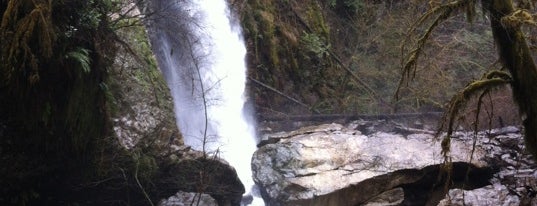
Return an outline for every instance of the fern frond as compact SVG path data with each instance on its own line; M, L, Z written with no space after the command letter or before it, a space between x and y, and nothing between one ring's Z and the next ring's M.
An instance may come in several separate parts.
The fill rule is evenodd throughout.
M65 55L65 59L71 60L77 63L80 68L85 73L89 73L91 70L91 59L89 56L89 50L88 50L84 48L78 47L73 51L69 52Z

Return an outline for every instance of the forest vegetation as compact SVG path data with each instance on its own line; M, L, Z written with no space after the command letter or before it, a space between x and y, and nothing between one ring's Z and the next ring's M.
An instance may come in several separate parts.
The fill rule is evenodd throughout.
M469 82L480 77L487 71L500 68L489 22L479 8L472 21L467 21L463 15L452 15L435 28L425 43L416 69L420 75L415 75L412 81L408 81L399 88L402 61L401 45L403 40L408 39L407 45L415 45L418 35L409 33L408 28L412 27L416 20L432 6L429 1L329 1L325 2L313 1L295 1L257 0L250 3L235 1L236 9L243 12L241 16L244 31L248 42L250 75L254 98L260 114L268 116L290 114L325 113L340 113L377 114L395 112L443 111L446 102ZM261 86L257 82L264 83L287 96L286 97ZM498 98L509 98L509 93L504 91ZM399 93L399 98L393 98L397 89ZM302 103L302 105L293 103L290 98ZM426 28L421 27L416 31L421 31Z
M162 148L155 143L158 131L141 140L138 147L127 150L122 146L113 130L113 117L130 112L128 90L120 90L121 85L135 86L139 84L146 85L141 89L150 91L147 102L166 109L166 85L158 71L138 16L130 13L136 5L129 1L94 0L88 1L25 0L1 0L0 5L0 39L1 43L0 58L0 153L1 158L0 181L0 205L70 205L74 204L91 205L141 205L154 204L147 199L159 199L159 195L172 195L163 192L157 193L150 185L160 184L155 179L158 163L162 172L167 159L161 157ZM175 126L173 112L168 112L168 121L163 123ZM129 81L128 75L133 75L138 82ZM149 92L138 90L139 95ZM131 70L123 72L123 67ZM160 177L169 177L163 173Z
M112 7L104 1L4 1L0 2L0 12L2 16L0 28L1 49L0 62L1 81L0 86L0 108L1 124L3 128L1 140L2 166L2 202L13 204L26 204L40 197L55 198L45 193L54 183L61 192L63 184L72 184L68 177L72 174L84 174L89 177L97 173L98 168L94 164L106 132L108 118L105 91L107 78L106 69L114 57L115 46L112 42L112 31L106 15ZM84 175L73 175L72 178L85 178Z

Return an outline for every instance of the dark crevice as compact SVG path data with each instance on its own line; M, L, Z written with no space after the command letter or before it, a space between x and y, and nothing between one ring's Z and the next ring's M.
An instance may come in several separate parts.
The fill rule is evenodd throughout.
M495 172L492 168L489 167L481 168L466 162L453 162L453 169L450 174L442 168L444 165L434 165L422 168L423 176L420 180L412 183L401 185L404 191L404 200L400 205L408 206L437 205L446 195L449 189L459 188L457 189L471 190L490 185L489 181ZM449 174L451 180L450 182L448 178Z

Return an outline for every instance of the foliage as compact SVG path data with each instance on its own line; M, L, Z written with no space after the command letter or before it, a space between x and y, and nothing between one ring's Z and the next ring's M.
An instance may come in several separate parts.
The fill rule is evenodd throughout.
M0 135L0 155L4 156L1 163L4 168L0 174L6 178L0 181L3 187L7 185L18 185L0 191L2 197L11 196L17 200L17 204L28 204L35 201L53 199L58 196L46 188L56 179L65 179L65 185L54 185L60 193L68 188L68 184L77 184L94 176L97 169L93 166L96 159L98 146L104 142L108 122L107 118L103 85L106 80L106 69L115 51L115 46L111 44L110 31L105 14L109 9L103 0L85 1L19 0L0 1L0 30L0 107L0 124L8 130ZM0 198L0 205L10 200ZM29 191L38 195L25 196ZM8 167L15 164L19 167Z
M362 11L366 6L366 2L365 4L364 0L330 0L328 3L329 6L333 8L341 7L345 9L347 12L352 13L356 13Z
M76 62L82 70L86 74L90 72L91 66L90 67L91 60L89 56L89 50L88 50L84 48L77 47L74 51L69 52L65 55L65 59L70 60L72 60Z
M363 0L344 0L344 5L347 7L352 11L357 12L363 8L365 6Z
M469 84L460 92L455 95L452 99L444 116L444 119L441 124L439 131L443 131L446 126L447 133L443 141L442 147L442 151L447 163L448 154L450 150L450 145L449 143L456 125L456 119L460 114L462 110L469 101L470 98L479 94L479 92L481 97L478 103L476 115L479 115L480 111L480 106L482 103L482 97L493 89L497 88L504 85L508 84L512 81L510 75L505 72L499 71L492 71L484 75L482 79L474 81ZM476 122L474 123L476 130L479 123L477 121L480 120L476 117Z
M28 73L27 78L29 82L34 83L39 80L38 69L39 69L38 60L42 58L46 59L51 58L54 44L57 37L52 22L52 1L24 1L8 1L6 7L2 14L2 20L0 26L0 32L2 43L1 52L2 72L5 73L3 82L10 82L17 81L17 75L21 72ZM39 49L34 48L32 44L39 44Z
M304 33L301 39L302 43L304 44L304 48L308 51L312 53L313 53L316 58L321 59L329 54L330 45L327 45L323 39L317 35L313 33Z
M490 19L493 37L498 48L498 53L503 67L508 70L509 74L502 72L492 72L486 75L482 80L474 81L454 97L444 120L448 125L446 137L443 142L442 148L447 162L451 135L456 117L460 115L459 110L468 100L470 95L483 91L478 100L477 114L478 116L483 97L490 89L509 82L513 89L513 96L519 108L524 120L526 148L537 158L537 131L533 129L537 124L537 100L533 97L537 90L534 83L537 79L537 67L534 61L521 26L525 24L534 25L533 17L523 10L516 10L512 1L495 1L481 1L481 6ZM473 21L476 11L476 0L457 0L435 6L419 18L409 31L410 35L423 25L428 21L432 21L421 34L414 49L406 50L403 43L403 56L402 67L403 75L401 82L416 76L416 67L419 57L423 54L423 50L432 33L440 24L458 13L465 12L468 21ZM477 116L474 123L476 131L479 123Z
M324 113L369 113L435 111L442 110L445 102L469 81L478 77L487 69L493 67L494 58L493 43L482 38L493 36L490 27L484 19L477 18L472 25L459 18L449 18L436 33L432 33L420 59L423 63L415 68L423 75L404 83L399 91L402 98L390 99L398 86L400 57L400 40L406 38L408 29L424 8L421 3L389 1L355 1L356 5L362 6L361 11L351 15L345 9L344 1L331 1L327 2L311 1L298 2L271 0L260 0L236 5L245 5L242 11L242 20L251 54L248 58L251 77L273 89L268 89L261 86L253 88L254 97L263 112L278 115L282 112L290 114L320 111ZM292 103L280 93L304 104ZM414 39L409 39L409 45L414 44ZM439 92L436 88L448 88ZM462 52L454 57L453 52ZM345 10L341 16L341 8ZM310 110L296 109L298 107Z

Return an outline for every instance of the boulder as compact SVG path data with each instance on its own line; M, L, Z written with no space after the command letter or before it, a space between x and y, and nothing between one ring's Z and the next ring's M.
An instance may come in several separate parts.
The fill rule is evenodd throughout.
M519 197L510 193L505 185L498 184L493 184L477 189L469 191L458 189L454 189L449 191L449 195L446 199L441 200L438 206L461 206L465 205L482 206L496 205L511 206L516 206L521 205Z
M364 127L364 122L357 121L344 126L339 124L328 124L306 127L294 131L269 134L263 137L264 143L253 156L252 165L255 183L260 187L261 193L268 205L356 205L360 204L379 205L401 204L412 205L437 205L445 196L446 192L445 188L458 188L469 190L480 188L490 184L494 174L500 171L501 165L496 161L498 153L503 154L499 143L485 137L504 135L519 136L517 127L479 133L476 139L472 133L456 132L451 141L451 151L447 158L441 153L441 138L434 138L434 131L406 128L400 125L383 126L383 131L371 132L370 127ZM398 195L387 195L395 199L386 199L382 194L391 192ZM443 164L446 158L452 163L447 166ZM446 187L445 182L454 182ZM366 132L355 129L368 129ZM472 146L475 139L476 147ZM403 194L401 199L401 189Z
M196 193L182 192L178 192L177 194L167 199L163 200L159 203L159 205L164 206L164 205L169 206L189 206L193 204L196 205L213 206L217 206L217 204L215 200L211 197L209 195Z
M218 205L239 206L242 199L242 195L245 191L244 187L236 173L235 169L222 159L216 157L203 155L203 153L195 151L184 151L180 157L172 155L168 158L160 160L158 172L153 180L156 188L158 188L159 194L158 199L168 198L168 201L161 201L162 205L178 205L180 200L186 200L182 204L190 205L195 197L197 202L197 196L186 199L185 193L192 193L201 195L204 205L209 205L213 201ZM175 194L175 196L171 198L172 202L169 197ZM182 191L178 195L177 191ZM210 201L211 198L215 200Z
M110 78L108 88L110 92L108 101L111 109L111 120L113 128L113 133L123 148L132 149L140 143L166 146L172 144L182 144L182 138L176 125L173 107L173 101L168 87L163 77L157 67L148 65L138 59L132 54L124 48L120 48L114 63L109 72ZM134 49L141 54L149 56L144 56L144 60L148 62L155 61L148 53L149 49L142 46L147 42L136 42L136 39L145 37L145 32L137 28L126 28L117 32L131 45L135 45Z
M537 205L536 191L537 189L537 178L536 165L533 158L525 151L524 142L519 129L516 127L507 127L499 129L495 129L478 133L477 144L486 150L489 164L498 169L490 181L491 185L471 190L451 189L446 197L440 201L440 205L472 205L477 206L500 205L508 206L517 205Z

